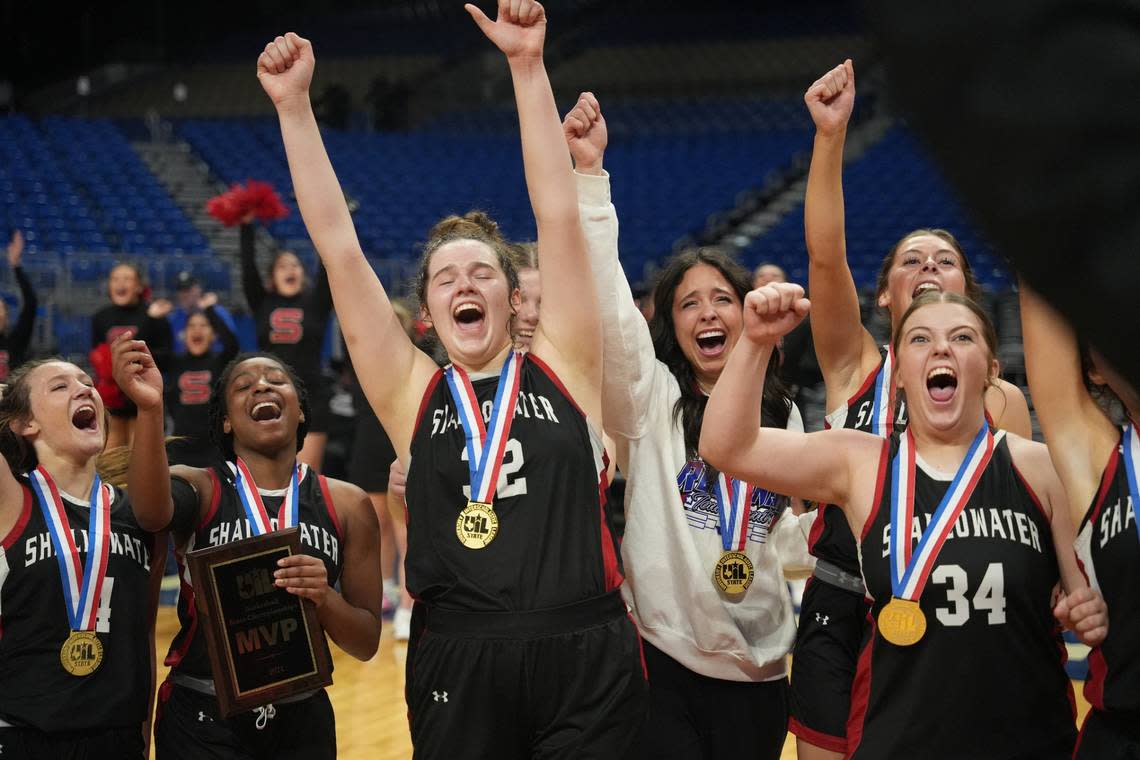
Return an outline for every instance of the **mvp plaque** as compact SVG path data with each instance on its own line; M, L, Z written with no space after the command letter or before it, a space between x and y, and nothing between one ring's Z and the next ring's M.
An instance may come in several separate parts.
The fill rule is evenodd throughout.
M224 718L297 694L331 684L331 659L314 604L275 585L273 575L279 559L300 552L300 531L295 527L188 553L200 621L206 638L220 710Z

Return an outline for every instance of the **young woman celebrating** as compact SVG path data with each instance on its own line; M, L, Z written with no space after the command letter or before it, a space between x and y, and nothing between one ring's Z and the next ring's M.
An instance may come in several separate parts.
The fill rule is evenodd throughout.
M809 288L816 309L810 321L816 354L826 387L827 426L860 430L886 436L906 429L907 407L894 393L893 369L895 362L889 346L879 346L861 323L857 290L846 257L842 164L847 124L854 105L855 81L850 59L815 82L804 96L817 130L804 205L806 243L809 256ZM801 759L837 758L847 751L846 726L851 689L866 611L854 539L840 510L822 504L811 534L811 549L819 561L804 594L794 655L791 688L791 731L797 735ZM882 262L877 285L877 304L891 315L892 336L914 297L926 291L965 294L976 300L980 292L964 253L950 232L935 230L915 230L898 241ZM1025 399L1016 387L997 378L986 390L985 407L995 426L1028 438L1032 433Z
M90 377L77 366L56 359L28 362L13 372L0 402L0 449L6 461L0 469L0 587L0 745L5 756L28 758L83 757L145 757L144 734L153 687L153 622L162 563L156 559L155 532L167 524L137 509L123 490L101 482L95 466L106 440L105 409Z
M650 717L641 741L647 758L729 757L779 758L787 731L786 658L795 630L791 604L781 566L809 567L806 539L784 496L721 476L698 457L697 442L708 391L717 384L729 352L740 336L743 299L749 288L749 274L721 253L705 249L673 257L661 272L654 291L655 310L648 325L636 305L618 259L618 224L602 162L608 136L599 105L592 93L583 93L563 124L575 163L581 215L590 247L590 264L599 295L605 367L602 398L607 432L615 438L619 468L627 475L626 529L621 549L629 577L622 591L644 638L651 697ZM774 379L764 387L764 408L750 422L802 430L799 416Z
M1140 443L1135 422L1140 419L1140 396L1095 354L1087 370L1073 330L1051 307L1023 284L1020 292L1023 339L1031 393L1054 466L1068 493L1072 521L1080 526L1076 546L1084 572L1093 587L1102 592L1113 619L1107 640L1089 655L1090 671L1084 692L1092 707L1078 737L1077 759L1140 757L1140 621L1140 594L1134 582L1140 572L1140 534L1135 511L1140 502ZM1128 418L1122 427L1113 421L1097 400L1107 395L1119 400Z
M23 361L30 343L38 304L36 293L22 265L22 258L25 245L21 230L16 230L7 246L7 258L14 277L21 291L22 304L15 324L11 323L7 302L0 300L0 382L6 381L12 369L18 367Z
M892 344L897 391L906 397L910 419L906 434L887 438L856 430L835 429L809 434L739 425L739 419L759 408L756 374L763 375L777 340L801 320L810 307L799 286L773 283L746 296L743 334L708 402L700 451L711 463L750 482L840 506L860 544L860 568L872 606L856 674L849 728L849 756L855 759L912 756L928 758L1068 758L1074 742L1073 705L1051 601L1060 574L1070 595L1087 588L1071 550L1073 535L1062 488L1043 445L992 428L985 416L984 395L996 373L994 333L983 312L968 299L953 293L930 293L915 299L900 319ZM1087 644L1104 639L1104 602L1074 607L1090 619L1077 629ZM952 704L953 715L933 708Z
M139 408L136 442L128 473L129 490L152 521L170 525L176 544L182 582L178 611L181 629L172 643L166 661L172 672L161 688L155 730L156 758L244 757L335 758L336 740L332 708L324 689L300 695L227 719L220 717L207 649L198 625L193 584L185 565L185 552L297 525L301 531L302 553L281 560L276 585L314 602L321 627L343 650L363 661L373 657L379 641L381 600L376 517L365 494L352 484L326 479L298 460L309 412L304 386L291 369L269 354L240 355L223 370L209 400L210 433L226 464L203 469L180 466L169 468L162 440L163 420L162 379L144 342L124 338L114 346L117 381ZM277 516L265 523L261 515Z
M530 0L501 0L495 22L468 4L475 22L508 58L518 104L525 173L537 224L542 280L561 284L543 295L543 316L527 354L513 351L509 326L520 296L508 246L481 213L445 219L430 233L421 264L418 295L451 364L442 370L414 346L398 322L382 286L364 257L312 112L308 91L314 65L312 46L292 33L271 42L259 60L259 79L277 109L299 207L328 274L341 325L365 392L407 470L408 533L407 588L419 601L409 646L407 692L416 758L623 757L631 748L644 715L645 685L638 637L617 589L623 579L602 494L604 465L599 432L601 365L598 307L588 270L572 175L542 54L546 20L542 6Z

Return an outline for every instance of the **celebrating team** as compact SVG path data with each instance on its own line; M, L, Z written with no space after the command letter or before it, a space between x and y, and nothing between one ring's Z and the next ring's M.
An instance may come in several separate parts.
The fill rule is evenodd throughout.
M411 342L361 248L308 99L315 58L311 43L291 32L268 43L258 60L257 77L277 110L295 193L364 391L407 474L407 588L414 598L405 689L416 758L652 758L778 757L790 726L802 757L1054 758L1135 756L1140 746L1140 596L1129 581L1140 567L1137 521L1140 398L1041 301L1021 290L1029 384L1049 447L1031 441L1026 398L998 377L994 331L981 308L966 254L946 230L919 230L903 236L884 259L876 297L891 319L890 343L880 347L862 327L845 244L841 157L856 84L850 60L812 84L805 97L817 130L805 208L811 302L797 284L771 283L749 293L747 274L726 255L706 248L672 258L659 275L650 322L639 313L618 261L618 220L603 163L608 134L599 102L587 92L560 121L543 61L546 12L534 0L500 0L496 20L467 5L474 22L507 59L517 103L525 177L537 225L537 277L547 286L522 346L514 329L522 303L514 250L483 213L449 217L430 230L416 292L449 363L442 369ZM170 466L163 444L163 378L146 343L126 334L113 344L115 379L138 413L123 490L103 452L108 430L102 400L83 370L60 360L28 363L13 372L0 404L0 615L0 742L7 756L142 757L154 674L149 653L165 534L172 533L181 571L180 630L169 649L170 676L159 690L153 742L160 758L336 757L334 715L320 688L230 719L219 713L185 552L294 524L302 527L302 551L277 570L276 584L315 603L322 628L347 653L366 660L375 653L381 628L376 514L360 488L321 476L299 458L314 419L303 376L274 354L238 355L221 372L209 398L210 467ZM809 313L827 393L829 430L808 434L777 373L780 340ZM1060 637L1062 625L1093 647L1086 694L1093 708L1078 737ZM610 457L627 476L624 540L616 538L606 497ZM784 573L810 573L798 632ZM822 505L801 514L799 498Z

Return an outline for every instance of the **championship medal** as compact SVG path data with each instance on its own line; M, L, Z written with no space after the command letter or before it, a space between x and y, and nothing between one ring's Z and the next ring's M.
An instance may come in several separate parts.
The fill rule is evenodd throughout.
M734 596L743 595L752 582L754 575L753 564L744 552L752 498L755 489L746 483L719 473L716 482L716 497L719 527L723 551L714 568L713 579L722 592Z
M467 373L461 368L451 365L444 371L451 395L456 405L457 415L465 434L465 442L470 478L469 494L466 507L460 512L456 522L456 535L464 547L475 550L484 549L493 541L499 531L499 520L492 506L519 391L524 354L512 350L508 355L501 371L489 421L484 425L479 403Z
M890 601L880 612L878 618L878 624L881 635L889 642L898 646L910 646L921 640L926 630L926 618L917 602L893 597Z
M101 642L93 631L78 631L72 630L60 650L60 659L63 669L73 676L86 676L91 674L101 666L103 658L103 646Z
M60 649L60 664L70 675L87 676L98 670L103 658L103 647L95 632L100 597L109 562L110 536L110 488L103 486L98 475L94 476L89 510L86 559L82 566L63 502L52 477L41 465L28 473L29 483L47 523L60 572L71 633Z
M743 552L727 551L720 558L714 567L713 578L719 588L725 593L731 595L739 595L744 593L752 583L754 572L753 562Z
M456 520L456 532L461 544L470 549L481 549L486 547L495 537L498 531L498 518L493 509L491 504L481 502L469 501Z
M273 531L271 519L252 475L244 461L237 457L236 462L227 462L235 479L235 489L243 506L253 536L260 536ZM278 530L298 526L299 518L299 483L304 478L307 466L302 463L294 463L289 485L278 513Z
M898 451L892 463L890 555L892 598L878 614L879 631L885 640L898 646L910 646L921 640L926 630L926 618L919 605L919 600L942 546L981 478L993 453L994 439L987 423L983 422L955 476L913 550L911 538L914 510L915 451L913 433L909 428L900 438Z

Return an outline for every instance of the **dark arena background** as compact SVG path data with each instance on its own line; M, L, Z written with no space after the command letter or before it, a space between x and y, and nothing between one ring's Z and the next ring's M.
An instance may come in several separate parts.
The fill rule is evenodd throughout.
M240 2L88 4L74 9L47 3L3 2L0 84L0 235L24 237L22 264L39 299L28 357L57 354L89 367L92 314L108 302L107 277L116 262L135 262L147 276L151 299L177 299L179 284L194 279L231 311L242 348L255 349L254 325L242 294L238 231L207 212L207 202L237 182L267 181L280 196L289 214L255 227L260 269L279 248L295 251L312 274L317 259L296 206L277 119L254 74L257 56L272 36L293 30L312 41L318 61L312 91L328 152L349 200L362 248L390 293L409 296L420 244L435 220L476 207L492 214L510 240L534 240L535 226L524 182L516 114L507 67L464 12L461 1ZM768 262L783 268L789 281L807 284L802 203L814 129L802 96L812 81L846 58L853 58L859 84L844 168L847 256L861 293L864 321L878 337L889 327L873 301L879 261L897 239L915 227L952 230L971 260L998 332L1003 377L1026 386L1015 282L1002 254L961 202L892 94L888 65L862 5L841 0L656 2L649 0L545 0L549 24L545 61L563 114L585 89L597 94L611 137L605 158L621 225L621 263L635 291L647 294L664 259L690 246L720 246L750 270ZM386 619L380 652L363 665L336 650L334 701L341 758L410 758L402 689L405 646L394 641ZM357 396L334 323L324 346L324 370L335 389L324 473L342 477L351 454ZM809 431L823 427L824 389L811 360L786 368ZM20 288L6 265L0 265L0 291L13 317L21 308ZM176 625L171 607L161 609L157 636L160 659ZM1086 646L1069 643L1069 675L1084 679ZM179 584L170 576L165 601L172 603ZM783 757L796 756L791 736Z

